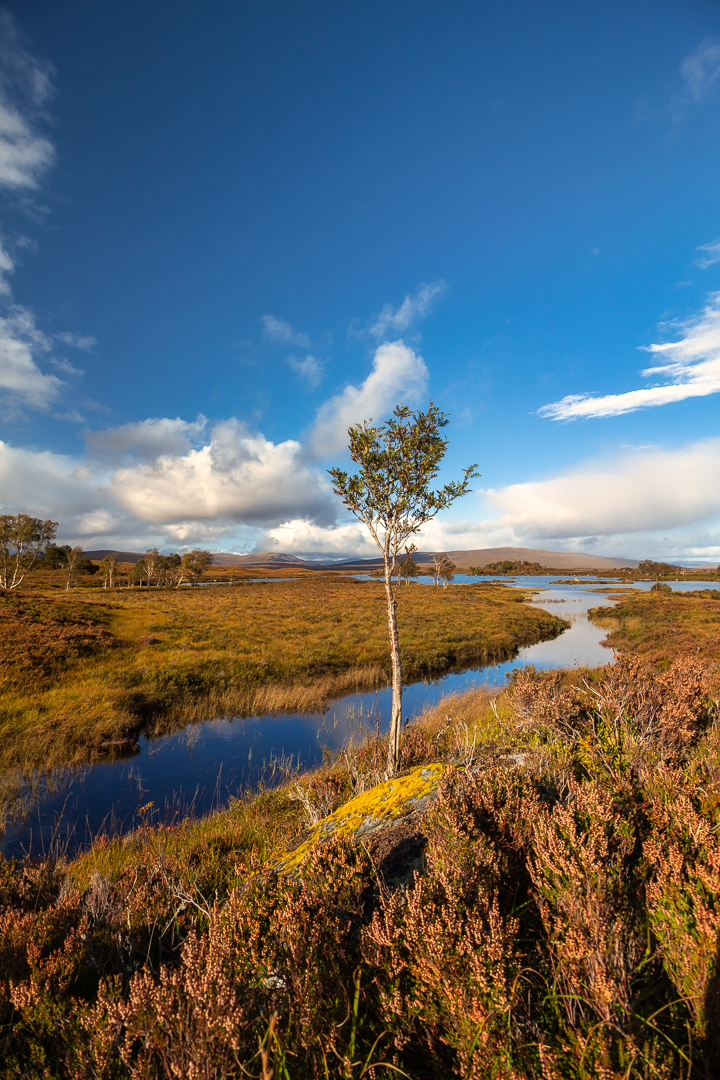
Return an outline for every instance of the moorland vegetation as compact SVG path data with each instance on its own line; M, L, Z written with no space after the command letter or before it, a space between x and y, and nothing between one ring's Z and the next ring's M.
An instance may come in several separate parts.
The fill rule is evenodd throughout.
M720 749L719 590L673 595L661 590L622 597L617 607L590 613L610 629L615 661L596 671L517 672L503 692L476 691L446 699L401 730L395 779L387 781L388 739L377 729L308 775L289 774L279 786L248 794L202 820L159 821L151 804L140 809L141 826L127 836L102 835L74 859L58 849L36 862L0 860L0 1077L129 1078L409 1078L669 1080L720 1076ZM2 733L30 759L39 749L87 754L94 737L176 722L241 701L262 708L288 694L337 693L344 680L388 680L383 585L318 574L269 585L235 577L235 587L63 591L46 578L2 600L9 726ZM497 585L441 589L413 586L397 593L405 672L432 673L555 632L560 624ZM352 799L368 809L390 783L398 810L382 830L328 831L325 823ZM402 799L403 785L441 777L433 801Z
M631 654L596 672L522 674L498 697L479 690L450 700L403 730L400 772L442 761L447 772L435 802L378 834L336 835L313 845L290 873L276 869L317 819L381 780L388 742L377 734L308 775L232 803L209 819L155 824L147 806L144 824L127 838L101 836L75 861L57 856L35 863L0 862L0 1075L69 1078L371 1078L603 1078L615 1080L717 1076L720 1063L720 989L717 966L720 880L720 740L717 671L686 655L659 672Z
M68 764L110 754L134 743L141 731L156 735L211 716L260 714L270 711L315 709L343 693L387 685L391 673L387 649L386 594L382 585L319 572L269 583L214 569L228 583L181 589L167 587L102 589L98 577L65 593L62 570L36 572L31 585L0 596L0 767L10 768ZM566 623L525 603L529 595L495 586L455 587L442 592L418 585L402 590L397 599L402 663L407 680L437 675L456 667L509 659L520 646L558 635Z

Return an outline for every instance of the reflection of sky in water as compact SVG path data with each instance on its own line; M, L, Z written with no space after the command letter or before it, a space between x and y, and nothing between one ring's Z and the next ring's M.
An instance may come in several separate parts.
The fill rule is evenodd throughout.
M42 799L29 820L6 833L4 853L19 855L30 849L35 855L47 850L54 840L81 845L104 828L126 830L137 822L136 810L151 801L161 820L186 813L190 806L200 815L262 779L270 783L278 776L278 759L292 759L295 764L314 765L321 761L323 745L335 752L351 739L361 737L363 724L374 726L376 710L384 729L389 715L391 690L352 695L335 702L325 714L292 714L233 720L219 719L152 741L141 738L139 754L130 760L97 764L79 769L69 783L59 784L59 791ZM530 663L540 669L599 665L611 661L611 654L602 644L606 631L590 623L585 616L586 609L611 603L604 595L585 591L599 586L586 582L550 586L558 575L515 579L520 586L542 588L532 603L572 622L571 628L556 639L523 648L514 660L497 665L449 674L438 680L406 686L403 696L404 715L412 717L447 694L478 686L501 686L510 670ZM701 582L672 583L680 592L709 587ZM485 580L457 574L455 582L473 584ZM637 584L649 589L651 582Z

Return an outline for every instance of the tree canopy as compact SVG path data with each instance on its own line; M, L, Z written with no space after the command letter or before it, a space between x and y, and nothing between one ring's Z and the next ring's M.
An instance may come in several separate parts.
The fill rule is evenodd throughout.
M56 535L58 523L24 514L0 515L0 588L11 590L19 587L27 573L31 571Z

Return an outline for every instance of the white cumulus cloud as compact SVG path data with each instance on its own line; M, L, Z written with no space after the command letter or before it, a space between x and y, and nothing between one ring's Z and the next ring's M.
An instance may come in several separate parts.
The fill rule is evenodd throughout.
M152 418L99 431L85 431L84 436L86 446L91 456L103 461L118 462L128 457L143 461L153 461L162 455L181 455L187 452L205 430L207 422L205 417L201 416L191 423L178 418Z
M487 490L484 495L500 513L494 524L521 537L566 539L605 536L665 530L709 520L720 514L720 438L714 438L675 450L647 449L630 452L608 463L588 464L570 473L542 481L515 484L499 490Z
M651 345L642 349L665 360L665 363L644 369L641 373L644 377L662 377L665 383L616 394L597 396L587 393L569 395L557 402L545 405L538 411L539 415L555 420L614 416L644 408L668 404L694 397L706 396L720 391L720 292L710 295L708 303L700 314L689 320L676 324L683 335L678 341Z
M372 558L379 554L376 545L365 528L357 523L346 523L327 526L322 526L303 518L297 518L285 522L274 528L267 530L258 541L258 548L265 550L293 554L302 557L326 556L330 559L339 559L354 557Z
M322 457L340 453L347 447L349 427L365 420L373 419L379 422L385 416L400 402L410 405L415 405L426 389L429 374L424 359L399 340L391 343L385 342L377 348L373 361L373 369L360 386L349 385L339 394L326 401L318 411L316 421L310 437L310 444L315 454Z
M398 308L393 308L390 304L385 305L377 319L371 326L369 332L378 339L389 334L396 334L405 332L412 324L425 315L434 299L446 291L447 285L443 279L430 284L422 284L412 296L405 296L404 301Z
M236 419L216 424L206 445L183 454L163 454L152 462L115 471L112 480L112 490L115 500L145 522L174 523L188 520L227 519L257 525L274 526L286 519L303 513L315 518L332 518L334 509L329 484L321 472L301 462L301 445L292 439L275 445L260 433L252 433Z

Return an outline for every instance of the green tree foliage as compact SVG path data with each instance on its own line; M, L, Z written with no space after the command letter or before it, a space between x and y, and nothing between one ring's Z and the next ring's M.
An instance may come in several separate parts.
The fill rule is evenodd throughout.
M372 419L349 428L351 458L360 468L354 475L335 467L329 471L335 492L355 516L365 524L383 556L388 625L391 651L393 696L387 766L388 777L396 773L399 759L401 724L402 673L397 622L396 581L392 582L403 549L424 524L469 491L469 479L478 475L475 464L465 470L463 479L434 490L429 486L438 475L448 444L441 433L448 422L447 416L431 401L427 410L414 412L401 403L387 423L378 427L372 426Z
M104 581L104 588L113 588L118 571L118 566L117 553L113 552L111 554L102 559L99 565L99 571L102 573Z
M57 570L65 567L72 548L67 544L59 546L55 544L48 544L43 554L43 566L48 569Z
M447 553L440 553L433 556L433 570L432 572L434 583L437 587L442 582L445 589L453 579L456 570L456 566L450 559Z
M398 569L398 581L404 580L407 586L411 580L417 579L420 574L420 568L413 558L413 554L416 549L414 544L405 549L405 553L400 562Z
M538 562L530 562L523 560L518 561L506 560L502 560L492 563L488 563L481 567L470 567L470 574L475 576L488 575L501 575L538 574L543 574L543 567Z
M196 585L203 573L211 567L213 563L213 556L211 552L198 548L194 548L182 556L182 567L187 573L190 578L192 585Z
M159 582L169 587L177 587L182 579L182 557L177 553L172 553L158 558L158 576Z
M130 585L141 584L147 577L144 559L139 559L133 566L128 577L128 584Z
M27 573L31 571L43 554L48 545L55 537L58 526L57 522L37 518L24 514L0 515L0 587L11 590L19 587Z
M638 573L645 575L658 577L677 574L681 571L681 567L663 562L658 562L648 559L640 562L638 568Z

